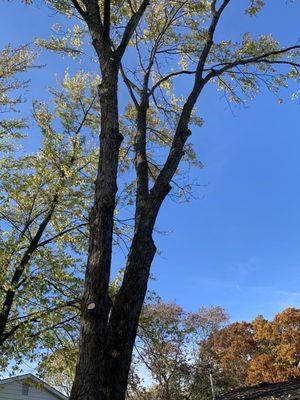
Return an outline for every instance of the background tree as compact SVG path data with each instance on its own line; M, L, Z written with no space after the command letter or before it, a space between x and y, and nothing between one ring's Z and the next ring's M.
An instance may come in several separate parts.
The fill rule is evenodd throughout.
M277 314L272 321L268 321L259 315L253 322L249 323L244 322L231 324L220 330L213 333L208 340L208 348L212 355L212 360L223 372L230 387L233 388L265 382L276 382L285 381L291 379L299 378L300 374L298 365L299 361L299 339L300 313L298 309L288 308Z
M41 102L35 102L33 106L33 117L42 135L42 142L38 151L30 154L23 151L16 151L12 153L3 152L1 156L0 183L0 227L1 231L0 250L1 254L0 297L0 340L3 368L12 356L18 362L25 356L34 357L45 346L50 346L67 336L78 336L78 324L79 306L81 294L83 258L87 247L87 220L93 182L95 155L94 150L94 133L97 128L98 106L96 99L96 85L87 74L79 73L72 77L67 73L61 87L52 89L53 108Z
M75 370L76 362L78 355L77 348L76 344L72 341L68 339L63 341L58 348L51 352L52 353L45 354L44 359L39 363L38 372L47 383L53 387L57 388L61 392L69 396L73 382L75 374Z
M214 373L214 367L210 364L207 356L206 339L214 332L219 330L228 320L228 316L221 307L201 308L198 312L190 313L185 312L175 304L165 304L160 301L153 304L146 305L141 318L137 341L135 346L137 359L147 368L153 385L149 388L140 386L138 390L133 392L132 398L152 398L164 400L177 399L211 399L210 373ZM218 375L214 374L216 380Z
M258 350L255 357L251 361L248 372L247 383L254 384L264 382L270 382L274 383L300 377L299 363L300 355L300 309L288 308L282 312L277 314L273 321L267 321L261 316L257 317L252 323L254 334L254 339L257 344Z
M90 238L84 292L81 308L81 329L79 359L71 399L123 399L125 395L133 348L152 263L156 250L152 235L160 207L171 190L172 181L181 161L188 152L187 140L191 133L196 102L207 84L213 83L226 92L230 100L241 102L243 95L254 96L263 84L275 91L286 84L286 79L298 77L299 45L284 48L270 35L263 35L253 39L247 32L238 42L216 35L221 15L233 1L147 1L95 1L75 0L62 2L50 1L53 7L70 17L75 13L87 26L101 71L101 81L99 93L101 111L99 161L95 186L95 198L89 221ZM118 100L118 80L119 72L127 86L134 117L134 128L130 130L133 144L132 151L136 173L134 221L134 233L127 259L123 281L113 303L109 296L114 218L117 199L117 184L120 150L124 137L121 133ZM176 96L176 85L171 83L176 77L185 80L186 93L184 97ZM253 17L263 6L263 1L249 1L246 12ZM155 136L158 143L166 144L165 150L149 151L149 138ZM131 54L127 61L123 56L128 45L132 45ZM156 118L156 125L152 126L153 114ZM172 69L179 64L178 70Z
M207 347L212 356L211 360L226 377L227 385L229 388L233 388L246 385L250 360L253 358L256 348L256 344L253 335L252 327L250 323L242 322L237 322L227 326L218 332L214 332L208 339Z

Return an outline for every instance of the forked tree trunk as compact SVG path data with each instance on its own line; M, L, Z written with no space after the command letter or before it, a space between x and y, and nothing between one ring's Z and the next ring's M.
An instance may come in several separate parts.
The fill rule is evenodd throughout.
M170 184L177 170L184 153L184 147L187 139L191 133L188 128L192 111L203 88L210 80L230 71L235 67L260 63L272 55L277 55L300 47L296 46L285 49L240 59L213 67L204 75L207 60L214 42L214 33L220 17L231 0L211 1L211 21L207 31L207 38L199 56L192 89L183 105L167 159L160 171L151 190L149 192L146 147L146 130L147 126L146 113L149 98L155 87L149 92L148 83L151 66L144 76L143 91L140 105L135 97L135 105L139 109L135 145L137 182L135 228L134 236L128 258L123 282L111 310L108 292L112 249L113 221L117 188L118 157L122 138L119 132L117 91L118 71L122 57L150 1L141 0L138 9L132 13L124 29L123 35L117 48L113 49L113 42L110 37L110 26L111 0L86 0L80 1L72 0L74 6L89 27L93 44L99 58L102 71L102 84L100 90L101 120L101 141L98 176L96 183L94 206L90 216L90 236L89 253L82 307L79 362L76 371L76 376L69 400L123 400L126 393L128 375L139 318L146 292L151 264L156 250L152 237L153 229L159 209L170 189Z
M124 286L118 295L112 311L109 323L108 332L107 345L104 357L103 380L101 391L101 399L106 400L123 400L126 394L128 379L132 356L132 352L137 332L138 323L146 292L150 269L151 264L156 251L152 238L135 237L133 241L126 268L126 272L124 278Z
M137 333L139 319L147 290L147 286L152 262L156 252L156 248L152 236L154 226L159 209L162 202L162 198L157 198L153 199L150 195L145 203L143 208L140 212L134 236L128 257L123 281L112 308L108 326L107 338L107 342L104 355L104 361L102 374L103 378L101 388L101 400L124 400L127 388L129 372L132 358L132 354ZM165 198L171 187L167 185L162 193L162 197Z
M79 358L76 370L76 377L71 391L70 400L96 400L101 398L101 377L103 373L103 354L105 346L107 325L110 306L108 291L111 265L113 228L115 203L117 188L117 177L119 150L123 138L119 131L117 90L118 80L118 68L111 59L108 66L102 72L102 82L99 89L101 116L100 150L98 172L96 183L94 205L90 215L90 232L89 253L86 273L81 315L80 349Z

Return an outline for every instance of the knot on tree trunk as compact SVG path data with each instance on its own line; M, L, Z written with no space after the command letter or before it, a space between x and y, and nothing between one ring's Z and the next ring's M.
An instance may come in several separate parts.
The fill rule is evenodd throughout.
M123 142L124 138L124 137L121 132L117 129L116 128L115 133L117 136L117 140L118 138L119 145Z
M188 128L186 129L185 129L181 131L181 135L187 138L190 136L191 136L192 133L190 129Z

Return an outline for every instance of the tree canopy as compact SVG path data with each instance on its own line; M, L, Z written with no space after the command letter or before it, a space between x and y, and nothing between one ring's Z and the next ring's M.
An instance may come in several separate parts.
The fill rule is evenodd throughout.
M4 155L1 159L1 246L3 264L1 278L0 342L4 352L30 355L52 342L62 340L61 335L79 336L78 362L70 400L123 400L127 391L128 378L153 260L157 251L153 236L161 206L169 195L186 196L191 188L185 164L202 167L193 149L191 135L203 122L199 114L200 99L205 99L205 90L209 85L215 92L222 91L229 102L242 104L265 88L277 94L291 80L299 81L299 66L300 46L294 37L288 45L282 46L271 33L256 35L246 32L239 38L230 38L222 28L222 16L234 4L234 0L88 0L46 0L43 5L66 17L64 26L55 26L54 35L36 40L38 47L75 57L84 68L73 76L67 73L61 87L51 90L52 102L50 106L39 101L34 102L32 115L44 138L40 148L35 154L5 153L6 149L13 150L10 140L19 138L19 130L27 127L24 119L9 118L1 123ZM159 384L167 383L160 395L165 398L170 382L177 393L182 390L182 378L172 372L175 365L187 371L189 367L177 351L186 347L182 337L188 333L209 334L203 343L215 340L214 351L223 372L228 364L250 382L261 379L262 365L275 361L277 366L272 373L279 377L286 372L281 360L286 351L290 352L290 365L294 365L293 349L278 345L275 339L269 345L277 350L256 355L254 347L257 343L252 331L256 329L257 340L265 344L267 339L260 333L260 327L269 329L269 324L260 318L254 324L237 323L224 328L219 337L214 331L226 319L221 309L215 309L214 324L204 325L212 315L205 315L205 310L188 318L179 308L170 306L165 309L166 315L159 315L157 308L152 316L158 324L147 328L161 340L150 344L142 331L140 337L151 351L161 351L160 346L164 342L165 358L157 365L154 357L140 353L151 367ZM22 97L12 95L27 84L16 75L33 66L33 55L27 46L13 50L9 46L1 53L0 70L1 106L13 112ZM127 255L122 277L112 294L112 257L115 244L124 243ZM262 0L243 1L243 11L251 19L261 12L265 5ZM287 341L295 334L288 329L282 337L278 332L271 335ZM93 60L99 76L85 70ZM279 332L287 329L283 322L277 321ZM80 334L75 330L80 314ZM199 383L196 378L188 383L192 387ZM235 348L230 347L233 331ZM177 342L177 348L169 344L170 340ZM100 132L100 143L94 136ZM85 275L82 269L87 257ZM227 340L230 349L222 347ZM253 358L252 366L248 368L248 361Z

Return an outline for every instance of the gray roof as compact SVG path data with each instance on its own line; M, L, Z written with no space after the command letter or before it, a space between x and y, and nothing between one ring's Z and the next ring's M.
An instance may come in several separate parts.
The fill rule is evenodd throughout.
M12 377L0 380L0 385L17 381L32 381L44 388L46 391L50 393L56 397L60 400L68 400L68 397L63 394L54 388L52 387L42 380L38 378L34 375L29 373L30 374L25 374Z
M300 400L300 379L296 379L290 381L274 383L263 383L259 385L235 390L223 396L217 397L217 400L253 400L258 399L265 400L263 399L284 400Z

